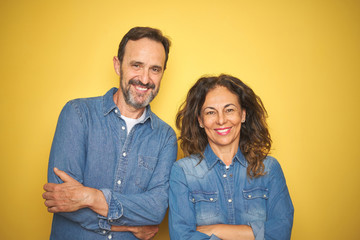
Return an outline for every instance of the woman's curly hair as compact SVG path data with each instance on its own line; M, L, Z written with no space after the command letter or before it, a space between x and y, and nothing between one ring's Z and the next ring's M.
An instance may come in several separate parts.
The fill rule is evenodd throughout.
M176 125L180 132L179 138L181 147L185 156L193 154L200 155L203 159L203 153L208 143L208 139L204 129L199 127L198 119L201 115L201 109L205 101L207 93L218 86L223 86L233 93L238 96L241 108L246 110L246 121L241 125L239 146L248 163L247 174L250 178L257 177L265 175L263 162L270 150L272 141L268 129L266 121L267 113L265 108L260 98L254 93L252 89L245 84L239 79L229 75L222 74L219 76L201 77L189 91L186 99L180 107L176 117Z

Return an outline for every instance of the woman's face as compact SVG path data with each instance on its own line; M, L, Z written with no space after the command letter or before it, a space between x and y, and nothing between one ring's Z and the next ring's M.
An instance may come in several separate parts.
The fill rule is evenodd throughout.
M201 114L198 119L200 126L204 128L210 145L212 148L231 147L237 148L239 144L241 124L245 119L246 114L245 109L241 108L238 97L226 88L227 87L219 86L208 92L201 110Z

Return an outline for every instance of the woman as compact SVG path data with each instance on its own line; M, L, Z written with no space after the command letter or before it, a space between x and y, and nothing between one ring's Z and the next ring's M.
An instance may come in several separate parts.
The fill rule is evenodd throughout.
M179 138L185 157L174 164L172 170L170 178L169 211L169 227L171 239L277 239L290 239L293 220L293 207L282 170L277 160L268 155L271 145L271 141L266 122L267 113L259 97L246 85L237 78L227 75L221 75L217 77L201 77L190 90L177 115L176 125L182 131Z

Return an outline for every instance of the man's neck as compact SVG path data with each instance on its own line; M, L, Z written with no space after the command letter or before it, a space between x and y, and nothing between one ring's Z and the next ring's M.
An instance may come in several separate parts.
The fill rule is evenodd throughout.
M122 115L128 118L137 119L142 115L145 109L146 108L137 109L131 106L126 103L124 98L122 94L120 89L113 95L113 99L115 103L119 109Z

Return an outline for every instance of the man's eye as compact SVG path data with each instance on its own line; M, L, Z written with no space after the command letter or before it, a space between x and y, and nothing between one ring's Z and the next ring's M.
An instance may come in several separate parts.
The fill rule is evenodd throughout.
M160 72L160 69L158 68L153 68L151 69L155 72Z

